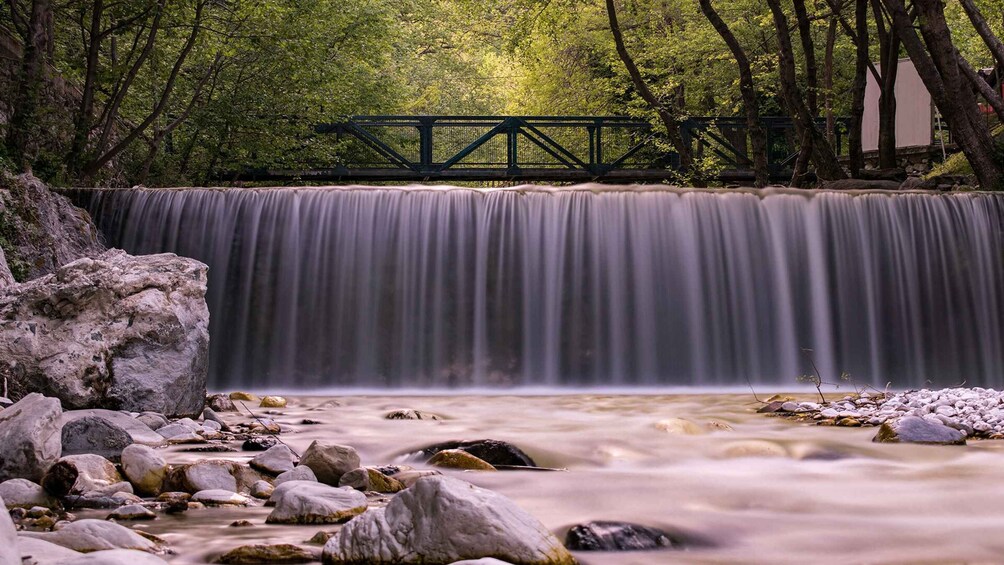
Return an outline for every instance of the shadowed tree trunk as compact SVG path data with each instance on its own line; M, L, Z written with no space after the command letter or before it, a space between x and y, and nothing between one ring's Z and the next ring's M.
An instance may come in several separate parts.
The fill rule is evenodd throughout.
M898 32L895 27L887 23L887 16L882 8L880 0L872 0L872 3L880 49L881 76L879 80L880 97L879 102L878 168L898 168L896 131L897 113L897 104L895 87L898 76L899 57L901 45Z
M814 118L804 100L797 83L794 54L787 20L779 0L767 0L777 29L779 49L779 68L781 93L795 126L797 138L803 139L807 136L812 142L812 159L815 164L817 176L823 180L836 180L847 178L829 144L814 123Z
M46 65L52 50L53 18L52 5L50 0L33 0L28 18L18 26L16 8L12 5L11 10L16 26L21 28L24 42L23 53L16 83L12 107L12 113L8 127L6 143L8 154L16 167L22 170L30 168L32 157L40 140L41 130L39 126L40 110L43 106L46 78Z
M811 33L811 24L804 0L793 0L793 6L796 17L796 22L805 61L805 77L806 83L805 102L812 119L818 116L818 76L814 42ZM791 185L797 187L803 185L802 180L808 170L811 155L813 150L814 140L811 132L807 129L800 135L799 153L796 159L791 181Z
M851 95L850 124L848 135L849 153L849 164L852 176L857 177L865 167L865 162L862 141L868 66L870 61L868 34L868 0L855 0L855 51L856 55L855 72Z
M648 86L635 62L626 47L616 12L615 0L606 0L605 4L610 28L618 55L627 70L638 93L647 104L656 112L663 123L671 143L679 155L682 169L693 173L693 160L692 149L683 139L679 121L677 117L678 109L675 104L668 105L659 100Z
M756 187L765 187L769 182L766 134L760 119L759 103L756 94L751 67L746 53L728 26L713 7L710 0L700 0L700 5L703 12L730 49L737 63L740 79L740 90L745 112L747 128L750 136L755 181Z
M919 25L923 40L918 36L911 19L902 0L882 0L891 15L893 23L918 72L952 132L953 138L968 160L981 186L985 189L992 190L1004 187L1004 164L1001 160L988 126L979 110L976 97L959 67L958 54L952 41L952 37L944 17L943 6L940 0L915 0L914 5L917 11Z

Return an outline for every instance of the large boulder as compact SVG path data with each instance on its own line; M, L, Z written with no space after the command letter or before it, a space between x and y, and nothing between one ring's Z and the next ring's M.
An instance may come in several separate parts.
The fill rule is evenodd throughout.
M273 475L278 475L284 472L293 470L299 460L289 447L284 444L277 444L251 459L250 466L259 471Z
M48 469L42 481L42 485L49 492L57 496L63 497L69 494L96 496L109 496L119 492L133 493L132 485L125 481L115 465L109 460L94 454L81 454L63 457Z
M873 440L874 442L891 443L911 443L941 445L966 445L966 433L947 426L939 421L916 416L905 416L895 421L883 423Z
M201 414L206 393L209 312L205 301L207 268L203 263L169 254L135 257L114 249L94 258L80 259L58 268L55 273L7 289L0 297L0 375L9 378L14 399L35 390L60 399L67 408L111 408L135 411L154 411L173 416Z
M0 497L5 501L8 508L22 508L29 509L33 507L41 507L55 509L60 507L59 501L46 491L41 485L25 479L12 479L0 483Z
M204 490L224 490L234 492L248 492L253 484L264 478L261 474L238 462L226 460L203 460L194 463L175 466L167 473L164 489L185 492L193 494Z
M3 499L0 499L0 565L21 565L22 560L16 544L17 538L15 527Z
M128 432L119 426L108 420L97 416L87 416L76 419L64 424L61 434L62 440L62 455L94 454L112 460L119 460L123 449L134 442Z
M454 478L441 476L421 478L414 486L396 495L384 509L372 509L348 522L324 547L323 557L326 564L355 563L449 563L466 559L493 557L509 562L530 565L572 565L576 561L555 536L537 520L503 496Z
M334 486L337 486L342 475L360 466L360 457L354 448L347 446L317 441L313 441L301 457L298 465L307 467L311 469L319 482Z
M62 564L67 561L81 557L83 554L43 540L27 537L20 537L17 541L17 548L21 555L23 562L19 562L18 565L50 565L56 563ZM3 564L2 558L0 564Z
M276 487L268 502L276 506L265 521L268 523L303 524L331 524L344 522L366 511L368 504L366 496L362 493L349 487L336 488L320 483L308 481L288 481Z
M46 469L59 458L61 451L60 421L61 409L59 400L42 396L36 392L25 396L18 402L0 412L0 481L16 478L23 478L39 483ZM0 351L5 346L0 337Z
M88 409L84 410L71 410L64 412L61 420L63 427L78 419L84 418L99 417L124 430L129 434L133 443L154 446L159 446L165 443L164 437L150 428L142 421L123 412L113 410L97 409Z
M160 493L163 482L168 470L168 466L164 458L149 446L133 444L123 450L121 459L123 471L138 493L152 496Z

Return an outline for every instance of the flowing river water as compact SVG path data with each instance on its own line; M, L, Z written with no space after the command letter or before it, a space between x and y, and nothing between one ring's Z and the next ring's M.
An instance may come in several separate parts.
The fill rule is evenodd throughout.
M447 396L344 396L332 407L332 397L310 396L290 397L290 406L274 417L289 430L280 437L299 453L315 438L354 445L366 465L400 461L402 454L441 440L492 438L513 441L543 465L568 471L455 472L460 478L509 496L561 537L570 525L590 520L625 520L679 532L692 541L684 551L575 554L584 564L735 563L1000 563L1004 547L1004 442L972 442L965 448L870 443L876 428L824 427L756 414L752 394L679 394L665 395L593 394L468 396L461 393ZM246 543L302 543L320 530L335 531L339 526L265 526L268 508L193 510L178 516L165 515L138 526L167 539L176 552L171 563L204 563L223 552ZM729 424L731 432L714 426L698 436L667 432L656 424L669 418L685 418L703 427L712 422ZM443 415L442 421L384 420L385 412L400 408L415 408ZM184 452L175 446L167 458L174 463L218 456ZM218 457L247 460L255 453L223 453ZM240 518L252 521L253 527L234 528L227 525ZM318 425L300 425L305 417L323 422ZM227 413L236 422L250 417Z

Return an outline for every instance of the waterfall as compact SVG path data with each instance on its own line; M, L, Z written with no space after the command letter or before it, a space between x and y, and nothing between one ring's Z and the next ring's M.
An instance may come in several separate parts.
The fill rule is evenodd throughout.
M488 190L419 186L398 188L152 189L81 191L75 196L89 208L109 244L137 254L171 252L198 259L210 265L211 377L214 387L335 387L656 386L790 384L817 365L824 380L836 382L845 371L858 384L904 388L958 384L1004 387L1004 197L991 194L845 193L818 191L715 191L644 187L517 188Z

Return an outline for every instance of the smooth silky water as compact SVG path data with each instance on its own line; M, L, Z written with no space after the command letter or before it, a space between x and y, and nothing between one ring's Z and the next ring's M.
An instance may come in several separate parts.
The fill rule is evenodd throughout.
M462 478L510 496L561 536L568 525L592 519L628 520L685 532L699 542L683 553L578 554L583 563L927 563L1004 561L1004 443L975 441L963 448L871 444L874 428L819 427L756 414L752 393L734 393L749 381L761 396L793 387L813 359L827 381L847 371L857 385L904 388L955 384L1004 387L1004 197L992 194L789 191L708 191L655 187L526 187L492 190L418 186L399 188L192 189L83 191L74 195L92 214L109 243L134 253L175 252L210 264L211 389L261 392L323 390L323 395L296 397L277 419L292 428L282 439L300 452L316 437L354 445L366 464L388 463L408 451L438 440L492 438L513 441L555 472L464 473ZM244 542L302 542L320 527L265 527L266 510L208 510L163 518L144 526L170 539L178 563L196 563ZM728 423L734 429L689 436L660 431L656 422L671 417ZM445 421L386 421L382 413L405 406L446 415ZM688 386L702 387L700 394L653 393ZM174 462L206 457L174 450ZM231 521L248 518L253 528L226 528ZM325 422L317 426L299 425L304 416ZM549 394L527 394L524 387L545 388ZM335 394L343 405L322 407ZM619 395L589 388L617 387Z

